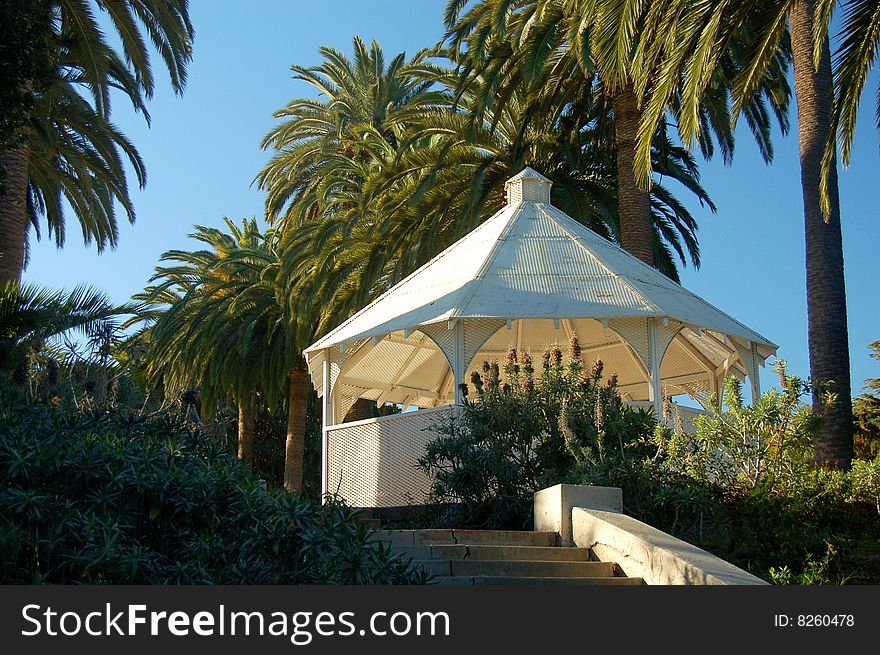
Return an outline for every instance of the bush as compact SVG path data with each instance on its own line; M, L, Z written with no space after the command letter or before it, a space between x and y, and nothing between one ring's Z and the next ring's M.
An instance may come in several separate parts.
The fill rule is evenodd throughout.
M470 381L476 397L465 402L459 414L433 429L441 435L429 444L419 466L433 477L431 510L422 517L421 525L530 529L534 491L561 482L621 487L627 514L709 551L765 579L780 583L880 582L880 520L880 459L855 462L852 472L828 471L812 466L812 438L816 423L810 409L801 405L806 386L779 366L781 388L764 394L752 407L743 403L740 383L731 378L725 384L724 408L716 397L710 414L697 420L696 436L658 426L652 412L640 412L626 406L618 396L613 376L603 384L601 361L585 376L574 342L566 365L558 349L545 354L541 379L536 378L527 357L518 361L511 351L503 371L491 363Z
M254 474L265 480L270 488L282 488L286 453L285 449L288 415L286 406L278 410L258 405L255 414L253 441L253 458L252 465ZM320 408L316 394L312 391L308 397L304 439L304 456L302 496L317 501L321 496L321 435ZM235 457L238 450L238 413L235 405L222 405L203 426L212 439L222 442L231 456Z
M543 374L537 378L530 356L524 353L519 360L511 348L502 371L498 363L484 362L482 374L475 372L470 380L477 397L465 400L459 413L432 427L441 436L429 443L419 465L433 480L430 497L435 509L428 519L435 525L498 529L531 529L533 492L566 478L576 461L605 461L609 454L631 448L654 425L650 414L624 405L616 391L616 375L603 384L603 364L599 362L585 375L576 338L570 345L570 359L565 365L558 347L543 354Z
M872 459L880 455L880 396L876 393L866 393L854 398L853 407L855 426L854 446L856 457L860 459Z
M709 413L693 419L698 431L695 437L662 429L655 430L654 441L658 449L657 458L672 470L679 471L705 484L712 484L728 490L744 490L760 486L777 486L796 480L811 469L813 441L816 420L810 409L801 405L801 396L809 390L798 378L786 375L783 362L777 365L782 388L763 394L753 406L746 406L743 401L741 385L733 376L725 382L724 408L719 397L713 396L709 402Z
M334 500L323 506L282 491L270 492L222 447L174 417L161 415L149 419L120 411L81 412L31 403L8 387L0 392L0 583L25 584L105 583L110 584L359 584L366 583L399 584L424 582L425 578L410 562L392 555L388 545L379 541L353 511Z
M650 440L655 452L649 459L615 462L605 467L581 467L581 481L622 487L628 514L714 553L759 576L776 582L829 583L877 581L876 562L860 559L859 552L868 544L880 543L879 525L870 512L878 501L877 465L857 461L849 474L812 467L812 439L816 421L810 409L801 404L802 395L809 390L798 378L786 375L784 361L777 366L782 388L765 393L752 407L744 405L739 382L732 378L726 380L724 409L715 397L708 415L695 419L698 434L691 436L658 427Z

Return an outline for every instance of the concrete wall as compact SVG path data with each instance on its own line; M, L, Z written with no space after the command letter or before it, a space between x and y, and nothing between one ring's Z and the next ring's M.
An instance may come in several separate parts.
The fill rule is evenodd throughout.
M622 493L620 488L585 485L558 484L552 487L536 492L534 496L534 531L551 531L558 532L563 546L573 546L571 520L573 507L586 507L623 512Z
M699 585L718 584L759 585L767 583L759 578L695 546L654 528L622 513L622 491L618 488L571 485L558 485L535 493L535 530L554 530L559 532L563 545L572 545L590 549L598 560L615 562L628 577L642 577L647 584L668 585Z

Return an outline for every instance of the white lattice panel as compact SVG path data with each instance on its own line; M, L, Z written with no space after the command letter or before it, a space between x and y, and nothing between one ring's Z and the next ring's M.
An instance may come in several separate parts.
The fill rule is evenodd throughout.
M442 407L332 426L328 431L328 483L330 492L336 492L353 507L391 507L425 503L431 480L417 467L417 460L424 454L427 443L437 437L438 433L428 430L435 424L447 419L451 408Z

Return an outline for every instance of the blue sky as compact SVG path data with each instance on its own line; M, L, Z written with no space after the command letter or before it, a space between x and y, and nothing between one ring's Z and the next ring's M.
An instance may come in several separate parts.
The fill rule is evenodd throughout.
M135 142L148 167L147 189L132 191L139 219L134 226L121 219L119 248L97 255L94 247L84 247L74 217L68 216L67 245L59 252L49 240L33 244L25 280L68 289L81 282L104 288L114 301L123 301L143 288L165 250L196 247L187 237L194 224L221 226L224 215L238 221L243 217L261 216L264 196L250 183L269 157L258 145L274 123L272 114L291 99L311 94L305 82L292 80L289 66L319 64L318 48L325 44L350 53L353 35L380 41L387 57L404 50L410 55L443 37L442 10L446 0L252 0L191 0L191 17L196 29L194 56L184 97L175 97L157 61L154 69L159 85L150 106L152 128L118 99L112 120ZM681 282L688 288L777 343L791 373L808 377L803 219L800 193L796 117L792 117L792 134L775 137L775 164L765 167L748 132L740 130L733 166L724 166L719 159L701 165L702 181L719 210L715 215L681 194L698 217L703 264L700 270L684 269ZM867 343L880 337L877 283L880 278L880 219L875 196L878 182L878 140L871 103L878 83L875 71L866 88L851 168L840 173L853 391L859 394L865 377L880 377L880 364L868 358ZM761 377L765 391L776 382L768 370Z

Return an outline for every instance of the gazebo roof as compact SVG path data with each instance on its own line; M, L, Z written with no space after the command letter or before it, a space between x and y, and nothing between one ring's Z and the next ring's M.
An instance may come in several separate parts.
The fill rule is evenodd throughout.
M778 346L546 202L522 201L509 203L492 217L305 350L310 353L349 342L458 318L538 319L652 317L675 319L693 328L706 328L764 346L770 353ZM517 182L526 190L546 191L548 202L550 182L529 167L507 182L508 196Z
M466 382L481 360L501 360L510 347L522 351L541 351L577 336L586 359L602 359L608 372L618 374L620 393L633 402L665 395L686 393L698 398L718 389L725 376L751 377L754 394L759 390L757 370L778 346L550 205L550 181L528 167L506 183L507 203L500 211L305 350L314 386L323 397L327 379L333 390L335 412L341 417L357 398L425 407L451 402L460 382Z

